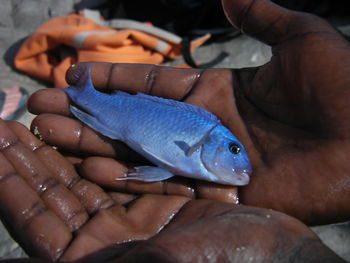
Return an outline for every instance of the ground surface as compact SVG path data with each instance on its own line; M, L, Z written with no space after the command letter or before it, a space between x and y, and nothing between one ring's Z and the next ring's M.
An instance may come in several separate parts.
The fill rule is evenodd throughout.
M0 63L0 87L8 87L12 85L19 85L27 89L30 94L39 89L48 88L44 84L12 69L11 64L11 60L22 40L38 26L45 21L55 16L67 14L73 10L73 4L79 1L73 0L62 0L58 1L50 0L28 0L24 1L16 0L2 0L0 12L0 52L2 59ZM260 65L269 60L271 54L269 47L257 41L246 36L241 36L225 43L215 43L202 47L195 52L194 56L195 60L201 62L207 62L223 51L227 51L230 55L215 67L236 67L236 68ZM322 226L312 228L328 246L345 259L350 262L350 222L346 222L341 224ZM0 259L15 258L26 256L17 243L11 239L6 230L0 223ZM27 112L18 120L29 127L31 121L35 116ZM350 28L343 27L344 30L350 32Z

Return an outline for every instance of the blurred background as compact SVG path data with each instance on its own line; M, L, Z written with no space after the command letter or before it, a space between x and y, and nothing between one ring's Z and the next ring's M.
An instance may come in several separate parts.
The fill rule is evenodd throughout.
M167 65L185 65L206 67L231 68L251 67L261 65L269 61L271 54L270 48L264 44L241 33L236 29L232 28L225 18L219 0L156 0L148 1L126 0L59 0L1 0L0 17L0 51L2 59L0 63L0 89L17 85L26 89L30 94L39 89L53 87L53 82L45 81L15 70L13 60L19 49L27 38L42 24L54 18L77 12L86 8L99 11L103 18L107 20L118 18L131 19L142 22L149 22L158 27L177 35L184 41L190 41L210 32L212 36L206 43L191 54L187 48L182 48L183 56L175 60L165 59L162 64ZM350 2L337 0L276 0L275 2L290 9L313 13L326 19L349 40L350 33ZM328 246L345 259L350 262L350 222L339 224L314 227L312 228ZM5 228L0 224L0 259L15 258L26 256L16 242L12 240ZM34 116L26 112L17 119L28 127Z

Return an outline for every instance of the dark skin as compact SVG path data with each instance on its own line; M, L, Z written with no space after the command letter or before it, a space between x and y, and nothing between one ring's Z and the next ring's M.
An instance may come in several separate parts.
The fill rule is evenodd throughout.
M232 204L236 199L235 188L181 179L148 184L133 182L115 182L113 178L125 176L135 163L144 162L141 158L121 144L102 137L70 116L68 98L62 90L42 90L32 96L28 106L32 112L39 115L32 123L33 132L38 133L47 144L57 146L64 156L40 141L21 125L11 122L1 122L1 165L0 190L1 214L16 237L31 255L52 260L96 259L103 260L126 261L191 262L200 260L227 262L295 261L336 262L341 260L332 252L304 225L298 219L310 225L350 220L349 166L347 159L350 153L349 137L350 57L349 44L324 21L314 16L287 11L267 1L228 0L223 2L225 11L229 19L246 33L272 46L273 57L270 62L258 68L233 70L223 69L178 69L141 65L90 63L94 85L101 90L118 89L130 92L140 91L154 95L185 101L213 112L244 144L250 156L254 171L249 185L239 189L239 198L242 204L264 207L260 208ZM85 65L78 64L67 72L67 81L73 86ZM296 218L272 211L267 208L283 212Z
M152 194L134 195L104 189L90 180L82 178L89 172L83 169L78 175L72 163L82 166L90 159L83 161L79 157L64 156L38 139L19 123L0 121L0 134L2 134L0 162L2 168L0 172L0 210L2 218L15 238L32 258L15 260L17 262L45 262L61 260L66 261L79 260L85 262L196 262L201 261L215 262L344 262L320 241L316 235L297 219L273 210L233 204L206 199L193 199L178 195L156 195ZM98 172L101 167L97 166L93 172ZM106 165L107 159L102 159ZM96 156L91 161L96 161Z

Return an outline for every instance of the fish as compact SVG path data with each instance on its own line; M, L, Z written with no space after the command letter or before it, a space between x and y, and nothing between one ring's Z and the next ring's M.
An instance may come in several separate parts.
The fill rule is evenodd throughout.
M247 152L242 144L221 122L215 115L203 109L187 103L165 98L153 96L141 93L133 94L118 90L108 93L104 93L95 89L92 82L89 68L80 71L79 81L74 85L63 89L71 100L70 109L71 113L78 119L94 130L111 139L124 142L132 149L150 161L154 166L148 165L138 166L124 178L116 178L116 180L137 180L147 182L163 181L176 175L226 185L242 186L248 184L252 170Z

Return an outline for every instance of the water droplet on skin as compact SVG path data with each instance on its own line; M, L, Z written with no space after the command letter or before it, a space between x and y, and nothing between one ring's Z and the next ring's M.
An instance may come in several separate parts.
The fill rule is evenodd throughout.
M47 134L48 136L52 135L53 131L52 129L48 129Z
M28 213L29 211L29 209L25 209L21 211L21 214L24 215Z
M35 126L33 130L33 134L35 135L40 134L37 126Z
M41 141L43 141L43 138L40 132L39 131L38 127L36 125L33 130L33 134Z
M266 218L271 218L271 216L272 215L268 214L267 213Z
M30 146L32 147L32 151L35 152L39 147L38 148L35 144L31 143Z
M240 204L240 202L239 197L237 192L235 199L233 200L235 200L234 203L236 204Z
M81 130L79 129L80 130L76 130L73 132L76 137L79 138L81 134Z
M11 145L10 142L4 139L1 139L0 144L2 149L5 149Z
M41 192L45 192L47 190L47 186L43 184L41 184L40 183L39 188Z
M245 250L245 247L243 246L241 247L237 247L236 250L237 252Z

